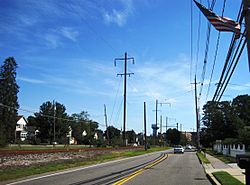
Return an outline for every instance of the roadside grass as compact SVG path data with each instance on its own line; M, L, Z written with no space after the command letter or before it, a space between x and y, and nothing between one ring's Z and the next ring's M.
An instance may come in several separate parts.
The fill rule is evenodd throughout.
M206 164L209 164L210 162L206 157L204 153L202 152L197 152L196 154L197 156L200 160L201 161Z
M131 151L127 151L123 152L119 151L112 152L111 154L98 155L94 157L83 160L77 159L60 161L37 165L24 167L14 167L7 169L1 169L0 172L0 182L3 181L11 180L20 178L28 176L40 174L48 172L58 171L82 166L87 166L101 163L114 160L117 159L135 156L141 155L158 151L166 150L170 148L168 147L158 147L154 148L151 148L146 151L142 150Z
M220 171L212 173L219 182L223 185L245 185L237 179L232 176L228 173L224 171Z
M212 149L206 149L206 153L207 153L213 156L222 161L223 161L223 162L228 164L229 163L236 163L236 159L235 158L230 156L226 156L222 154L214 152Z

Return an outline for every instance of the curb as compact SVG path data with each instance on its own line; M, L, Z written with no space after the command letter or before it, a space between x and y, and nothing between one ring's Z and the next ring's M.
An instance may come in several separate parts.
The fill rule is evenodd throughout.
M211 183L213 185L221 185L221 183L219 183L215 177L214 177L212 173L207 173L206 168L203 163L197 155L197 157L200 163L203 167L204 171L206 174L206 176Z
M206 173L207 178L208 178L211 183L211 184L216 185L221 185L221 183L219 183L217 179L213 176L213 174ZM205 172L206 172L206 171L205 170Z

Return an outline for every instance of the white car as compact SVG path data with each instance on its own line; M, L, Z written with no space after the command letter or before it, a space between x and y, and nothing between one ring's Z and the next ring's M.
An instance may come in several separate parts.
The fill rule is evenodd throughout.
M184 153L184 148L180 145L178 145L174 147L174 153Z

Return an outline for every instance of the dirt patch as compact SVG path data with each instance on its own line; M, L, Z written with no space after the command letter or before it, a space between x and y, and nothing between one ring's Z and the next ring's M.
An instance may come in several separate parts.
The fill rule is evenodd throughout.
M65 151L67 150L61 151L54 151L50 150L49 152L43 151L44 152L38 151L33 151L25 152L21 151L9 152L2 153L0 162L0 170L16 167L24 167L40 165L52 162L68 161L72 160L79 159L82 161L90 159L99 155L109 154L116 151L124 151L137 150L140 148L135 148L103 149L98 149L92 148L94 149L86 149L74 151Z

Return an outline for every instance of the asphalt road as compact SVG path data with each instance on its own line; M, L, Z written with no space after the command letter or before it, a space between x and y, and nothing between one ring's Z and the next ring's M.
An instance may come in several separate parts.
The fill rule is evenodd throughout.
M206 185L210 184L205 175L204 171L197 158L194 152L187 152L183 154L172 154L172 151L165 151L163 152L159 152L142 156L133 157L133 158L119 160L98 165L70 170L58 173L51 174L44 176L39 176L11 183L9 184L42 185L65 185L63 184L72 185L99 184L131 184L135 185L148 184L158 185L156 184L187 185L194 185L192 184Z

